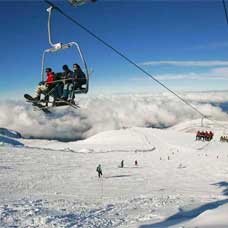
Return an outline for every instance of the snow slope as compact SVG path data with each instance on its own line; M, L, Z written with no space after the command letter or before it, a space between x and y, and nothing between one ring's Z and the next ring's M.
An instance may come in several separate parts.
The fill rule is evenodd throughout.
M169 227L173 228L186 227L221 228L228 227L228 144L219 142L220 137L224 130L220 126L213 122L205 122L205 129L210 127L215 132L215 137L211 142L195 141L195 132L200 126L200 120L183 123L169 129L133 128L103 132L82 141L64 143L56 141L27 139L16 139L25 147L0 146L0 227L40 227L44 228L59 227L83 227L88 228L92 227L109 228L113 227L130 228L162 228ZM98 164L102 164L103 172L103 177L98 179L95 169ZM125 168L118 168L121 160L124 160ZM138 166L133 165L137 158Z

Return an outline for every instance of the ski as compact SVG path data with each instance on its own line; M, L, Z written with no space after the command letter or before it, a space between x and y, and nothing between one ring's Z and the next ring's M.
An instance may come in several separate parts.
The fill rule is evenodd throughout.
M48 110L48 107L41 104L40 103L39 101L34 100L34 98L28 94L24 94L24 98L28 101L26 102L31 102L33 106L39 108L40 111L41 109L44 113L48 114L52 113Z
M47 106L43 105L41 101L38 101L33 98L33 97L28 94L24 94L24 96L27 102L31 102L33 105L33 106L37 107L46 113L51 113L48 109L48 108L62 106L70 106L74 108L75 109L79 109L80 107L79 105L68 101L60 98L56 98L55 102L54 100L53 106Z
M58 107L58 104L59 101L63 103L63 106L65 104L70 106L76 109L79 109L81 107L77 104L74 104L70 102L60 98L57 98L57 100L55 102ZM61 105L62 104L59 105L60 107Z

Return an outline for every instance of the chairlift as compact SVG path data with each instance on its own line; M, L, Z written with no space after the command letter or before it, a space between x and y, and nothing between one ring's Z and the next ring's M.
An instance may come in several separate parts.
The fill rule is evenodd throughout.
M48 53L52 53L64 50L70 48L75 48L77 53L79 53L79 55L84 66L85 83L83 80L83 84L78 88L74 88L73 93L73 95L76 94L85 94L88 92L89 88L89 73L87 65L83 54L78 43L76 42L71 42L64 44L60 42L58 43L54 43L52 42L51 31L51 24L52 12L55 8L49 1L45 0L47 3L51 5L47 10L48 14L48 40L51 47L51 48L44 50L42 55L41 76L41 82L45 81L44 76L44 72L46 56ZM56 86L46 93L44 95L44 100L40 100L38 101L28 94L24 94L24 98L25 98L27 102L31 102L35 108L37 108L43 111L48 114L49 113L51 113L49 109L50 108L49 103L52 104L52 107L61 106L66 106L64 105L70 106L76 109L80 106L74 102L74 96L73 97L71 101L67 101L58 97L56 98L53 94L53 93L56 88L57 84ZM70 1L73 6L78 6L84 3L91 1L91 2L95 2L95 0L67 0ZM59 80L55 80L53 83L63 82L64 78ZM52 101L50 101L49 96L54 96ZM56 73L56 76L61 75L63 74L61 73Z
M51 46L51 48L44 50L42 57L41 74L41 81L45 81L44 80L45 62L47 53L52 53L64 50L70 48L76 48L76 52L78 52L82 62L83 63L85 72L84 71L86 78L86 83L80 88L75 90L74 93L80 94L81 93L87 93L89 89L89 74L88 67L81 49L78 43L76 42L70 42L65 44L58 42L60 43L54 43L52 42L51 29L51 24L52 12L54 8L55 7L51 6L47 9L48 14L49 12L48 21L48 39L49 43Z

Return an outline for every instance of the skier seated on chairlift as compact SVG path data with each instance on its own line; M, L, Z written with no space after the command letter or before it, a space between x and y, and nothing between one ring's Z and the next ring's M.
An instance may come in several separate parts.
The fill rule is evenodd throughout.
M63 65L63 67L62 67L64 71L62 75L63 83L63 93L61 97L61 99L67 100L68 99L69 91L71 91L73 88L73 80L74 76L73 72L69 69L68 65Z
M75 63L74 65L73 63L73 68L74 70L73 75L74 73L74 78L72 79L74 79L72 83L73 83L73 87L70 88L69 93L70 100L73 101L74 99L74 90L80 89L79 90L83 89L82 88L82 85L86 84L86 78L85 73L84 73L79 65L80 64Z
M45 94L47 93L53 88L54 84L53 85L54 79L54 73L51 68L46 68L46 74L47 78L46 81L42 81L40 82L35 90L34 100L40 101L40 97L42 93Z
M86 77L84 73L79 65L75 63L74 65L73 63L74 72L71 71L67 65L64 65L63 68L64 72L63 75L64 83L62 99L67 100L67 99L71 102L75 101L74 100L74 90L78 89L82 89L82 85L86 84Z
M85 73L84 73L79 65L75 63L74 65L73 63L74 75L74 89L82 89L82 85L86 84L86 78Z

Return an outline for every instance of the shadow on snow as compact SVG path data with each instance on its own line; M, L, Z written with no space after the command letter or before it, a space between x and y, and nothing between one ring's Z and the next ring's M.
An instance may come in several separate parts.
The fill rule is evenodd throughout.
M12 145L17 146L24 146L24 144L23 144L18 141L11 138L10 138L3 136L0 135L0 142Z
M112 178L116 178L129 177L133 175L116 175L114 176L110 176L104 177L107 179Z
M223 188L226 188L223 190L223 194L226 196L228 196L228 182L222 181L214 184L213 185Z
M221 200L213 202L208 203L201 206L197 208L187 211L181 210L175 214L169 217L165 220L157 223L145 225L141 225L139 228L168 228L169 226L176 225L178 224L194 218L196 217L202 213L208 210L214 209L224 204L228 203L228 199L223 199L225 200Z

